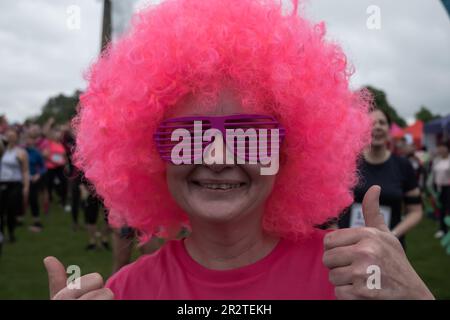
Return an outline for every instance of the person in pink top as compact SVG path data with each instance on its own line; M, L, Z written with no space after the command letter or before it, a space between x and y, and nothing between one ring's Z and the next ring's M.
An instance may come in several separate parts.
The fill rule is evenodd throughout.
M279 1L233 0L171 0L139 12L128 34L113 45L91 68L89 86L81 98L81 107L74 123L77 135L75 162L91 182L109 210L109 223L115 227L126 225L138 230L143 244L154 235L171 239L184 227L190 228L190 235L180 240L170 240L158 251L120 269L105 284L98 273L83 275L78 290L66 285L65 267L53 256L44 260L49 277L51 299L392 299L398 298L430 299L434 297L409 263L399 241L389 232L379 211L378 201L380 187L369 188L362 205L367 227L329 232L315 227L338 215L352 200L351 188L357 183L356 160L363 147L370 142L370 99L364 91L352 92L349 87L350 74L345 57L338 45L326 41L324 23L313 24L297 14L298 1L293 1L293 12L285 13ZM370 279L377 276L381 272L382 282Z
M64 146L60 143L58 138L59 136L59 132L53 132L53 139L50 139L46 147L46 160L45 162L48 169L53 169L64 166L66 163L66 159Z

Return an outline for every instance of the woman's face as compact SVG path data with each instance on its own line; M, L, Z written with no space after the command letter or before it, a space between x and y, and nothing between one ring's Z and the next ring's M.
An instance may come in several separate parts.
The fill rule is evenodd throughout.
M35 146L36 140L37 140L35 136L33 134L29 133L28 133L26 137L26 141L25 139L26 145L27 147L31 147Z
M262 215L264 203L271 192L275 179L275 175L260 175L261 164L247 164L243 165L237 164L218 164L208 165L204 164L192 165L178 165L168 164L166 174L168 186L173 197L181 208L188 214L191 219L201 220L216 223L237 221L248 215L256 212ZM206 115L227 115L239 113L245 113L240 103L231 92L223 92L218 100L217 104L213 110L208 111ZM195 98L176 107L170 117L190 116L198 115Z
M59 142L61 142L63 137L63 135L62 131L58 129L54 129L51 135L51 137L54 141Z
M12 130L8 130L5 135L6 139L8 143L8 144L12 144L12 145L17 143L18 139L18 135L17 135L16 131Z
M33 137L35 137L37 139L41 134L41 129L39 125L32 125L29 130L29 134Z
M389 139L389 126L388 121L384 113L378 110L376 110L371 113L371 116L373 121L372 134L372 140L371 144L375 147L384 146L386 145Z

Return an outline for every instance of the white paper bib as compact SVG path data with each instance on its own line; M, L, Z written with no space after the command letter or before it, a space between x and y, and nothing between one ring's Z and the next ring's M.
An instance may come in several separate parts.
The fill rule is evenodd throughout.
M364 227L365 223L363 214L362 209L362 204L360 203L354 203L351 208L350 217L350 228L359 227ZM390 226L391 218L391 208L387 206L381 206L380 204L380 212L382 215L387 226Z

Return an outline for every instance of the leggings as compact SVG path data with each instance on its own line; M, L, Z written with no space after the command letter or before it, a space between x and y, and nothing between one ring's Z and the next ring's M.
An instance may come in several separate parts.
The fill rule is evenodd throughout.
M34 182L30 181L29 199L29 203L32 215L34 218L38 218L40 215L39 201L38 200L39 193L41 182L40 178L38 181Z
M439 198L441 204L440 225L440 229L445 233L449 232L448 231L448 227L445 223L444 220L445 216L450 214L450 186L442 186L441 191Z
M54 185L56 188L56 190L60 197L62 205L64 206L66 205L67 189L67 179L64 173L64 166L60 166L52 169L48 169L47 174L47 185L49 196L50 201L52 201L52 192ZM55 186L55 178L57 178L59 182L59 184Z
M84 208L85 214L85 223L89 225L94 225L96 224L98 219L99 211L101 204L100 200L96 196L92 195L89 195L85 202Z
M22 188L22 182L0 182L0 230L4 235L5 223L7 226L8 232L10 239L14 239L14 232L16 225L16 219L18 215L22 212L23 203Z

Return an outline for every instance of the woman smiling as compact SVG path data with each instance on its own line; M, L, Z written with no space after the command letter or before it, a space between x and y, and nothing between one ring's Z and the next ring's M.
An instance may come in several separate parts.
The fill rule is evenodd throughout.
M324 41L324 24L314 25L297 15L297 0L292 14L284 15L279 1L265 0L169 0L139 13L129 34L111 46L91 69L88 89L81 99L82 106L75 122L77 133L77 163L110 210L110 224L118 226L126 224L140 231L143 242L153 235L172 237L184 225L192 230L186 239L169 241L163 248L122 269L108 280L105 288L99 274L84 275L79 291L66 288L64 268L55 258L49 257L45 261L49 276L51 296L56 299L266 299L402 298L432 298L431 294L410 265L397 239L387 231L378 210L379 187L371 187L362 203L368 228L341 230L328 234L314 227L337 215L352 202L351 189L357 181L356 160L362 149L370 140L369 98L363 93L354 93L349 88L349 72L345 57L338 45ZM268 130L278 124L286 130L279 154L280 168L276 174L261 175L262 163L223 163L175 164L161 145L171 145L160 141L166 137L155 135L163 124L181 118L190 120L171 126L169 132L181 128L193 128L196 120L215 117L228 119L235 116L246 119L233 125L238 129L254 128ZM374 291L366 287L367 267L377 265L383 273L383 289ZM258 121L258 116L272 117L268 123ZM244 151L245 159L253 152L249 148ZM219 129L212 120L210 126Z

